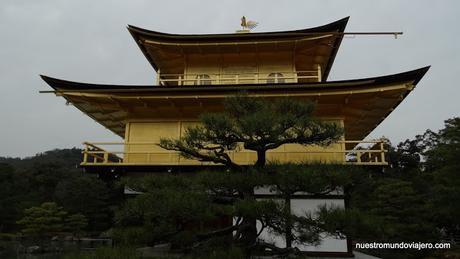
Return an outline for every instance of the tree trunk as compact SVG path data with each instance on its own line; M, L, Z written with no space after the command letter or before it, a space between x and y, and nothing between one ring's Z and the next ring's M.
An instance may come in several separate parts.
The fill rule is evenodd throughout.
M242 233L241 241L244 247L252 247L256 242L257 236L257 232L256 219L252 217L245 217L242 222L242 226L243 225L245 229Z
M285 231L286 243L286 248L291 248L292 246L292 224L290 216L291 216L291 205L290 200L291 202L290 196L286 196L288 197L285 197L285 214L287 218L286 219L286 227Z
M241 241L245 247L252 248L256 243L258 230L257 232L257 219L253 217L244 217L242 223L245 228L242 232L242 236ZM257 150L257 160L255 164L255 168L260 169L264 167L266 163L266 150ZM243 199L249 201L254 201L255 199L254 188L252 187L243 191Z
M266 150L257 150L257 160L254 166L257 168L263 168L265 166L266 162Z
M255 217L251 217L245 216L247 217L244 217L241 225L243 226L243 230L241 232L241 239L239 240L242 244L246 251L248 258L250 257L251 253L251 251L256 243L257 237L257 220ZM254 188L250 188L243 191L243 199L247 201L254 201L255 199L254 192Z

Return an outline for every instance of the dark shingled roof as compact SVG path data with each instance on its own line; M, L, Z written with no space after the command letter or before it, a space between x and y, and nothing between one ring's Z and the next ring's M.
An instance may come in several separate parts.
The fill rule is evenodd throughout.
M316 27L304 29L287 31L268 32L248 33L239 33L217 34L172 34L153 31L137 27L132 25L128 25L128 29L135 39L137 40L139 36L159 40L179 42L195 42L203 40L221 42L226 42L236 40L251 40L272 39L301 38L312 35L333 32L343 32L350 17L346 17L339 20L328 24Z
M169 86L147 85L121 85L95 84L75 82L63 80L41 75L41 78L53 88L58 91L105 91L126 92L139 91L160 92L169 91L174 92L178 91L182 92L217 91L252 90L285 89L294 89L305 90L305 88L318 90L335 88L342 89L347 86L351 86L355 87L361 85L380 85L393 83L397 82L414 81L414 86L418 83L428 70L430 66L425 67L410 71L396 74L370 78L346 80L323 82L297 83L260 84L251 84L237 85L233 84L225 85L184 86Z
M335 95L348 99L345 95L350 96L369 98L368 94L372 92L380 96L384 96L380 104L374 103L369 99L364 99L371 107L362 107L363 116L370 116L369 122L362 124L356 115L349 114L351 121L347 122L346 130L347 138L360 140L368 135L393 109L397 107L430 68L424 67L419 69L397 74L371 78L335 81L329 82L301 83L267 84L219 85L181 86L135 85L113 85L78 83L44 76L41 77L57 92L83 112L114 132L123 137L124 129L122 122L114 121L109 115L114 112L113 108L102 108L98 105L100 98L104 99L108 95L115 99L128 96L158 97L159 102L169 96L189 96L191 100L201 95L205 98L210 95L229 96L242 91L256 95L272 94L277 95L294 95L298 94L308 96L325 97ZM348 113L346 105L333 113ZM88 110L86 106L94 105L95 109ZM80 95L90 94L80 100ZM317 103L321 108L321 100ZM120 108L120 112L127 112ZM354 113L353 108L349 112ZM392 88L399 85L399 88ZM350 103L355 102L351 99Z

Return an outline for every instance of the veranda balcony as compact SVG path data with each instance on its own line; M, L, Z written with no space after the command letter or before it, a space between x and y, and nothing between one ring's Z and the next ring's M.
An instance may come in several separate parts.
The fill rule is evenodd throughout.
M212 165L208 162L206 163L184 158L177 152L165 150L161 150L155 142L143 142L139 143L131 142L84 142L83 159L82 166L157 166L161 165L166 166L175 166ZM325 148L319 147L310 147L306 150L272 150L267 153L267 159L272 161L289 162L310 162L333 163L357 165L388 165L385 157L386 149L383 140L360 141L344 140ZM252 164L256 158L255 152L243 150L229 152L230 157L239 164Z
M301 71L294 71L258 72L225 73L204 73L168 74L162 73L159 71L157 75L157 85L166 86L189 86L210 85L259 84L268 84L291 83L313 82L317 82L321 81L321 70L318 68L317 70Z

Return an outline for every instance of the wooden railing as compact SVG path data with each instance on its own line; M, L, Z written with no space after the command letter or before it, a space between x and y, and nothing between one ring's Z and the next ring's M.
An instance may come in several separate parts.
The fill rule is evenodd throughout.
M160 151L142 151L156 148L158 149L157 143L151 142L93 142L95 143L84 142L83 159L81 165L85 166L92 165L115 165L113 166L125 165L202 165L211 163L203 163L181 157L178 152L164 150ZM310 150L302 151L278 151L274 150L267 153L267 158L274 157L283 161L289 161L294 157L302 156L306 158L306 161L315 161L331 163L353 164L360 165L388 165L385 156L386 151L383 140L359 141L354 141L347 140L340 141L332 148L314 148ZM251 151L230 151L229 156L233 159L245 159L248 161L252 158L254 158L255 152ZM112 151L113 146L118 148ZM350 146L354 148L347 149Z
M171 74L162 73L158 70L157 79L157 85L167 86L169 85L182 86L205 85L216 85L239 84L271 84L286 83L309 82L317 82L321 81L321 70L319 67L317 70L301 71L275 71L272 73L253 73L249 72L235 73L213 73L209 74L205 72L201 73Z
M111 152L104 149L96 145L100 145L100 143L94 143L84 142L83 145L84 145L83 154L83 160L82 164L87 163L97 164L102 163L122 163L123 159L117 155L117 152ZM117 146L120 143L116 143Z

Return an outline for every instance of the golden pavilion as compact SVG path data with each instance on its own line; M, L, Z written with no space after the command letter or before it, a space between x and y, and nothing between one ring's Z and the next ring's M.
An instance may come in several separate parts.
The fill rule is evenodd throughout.
M357 165L386 165L384 140L365 140L368 135L395 109L414 88L430 67L425 67L402 73L370 78L333 81L327 80L345 33L348 17L329 24L313 28L289 31L253 33L246 29L228 34L182 35L162 33L128 25L129 32L156 73L156 82L152 85L105 85L75 82L42 76L43 80L51 86L55 95L63 97L71 104L121 138L121 142L85 142L81 166L88 172L110 175L123 175L142 173L193 171L208 166L217 166L211 164L183 158L177 152L165 150L158 146L160 138L179 138L188 126L197 125L199 115L204 112L217 112L223 109L222 100L243 91L250 96L273 99L284 97L291 97L316 103L315 116L321 119L337 123L344 127L344 133L342 140L327 147L308 147L292 144L287 144L267 153L268 160L287 161L316 161ZM303 247L307 251L350 253L349 240L331 239L320 247ZM234 161L242 165L254 163L256 156L253 151L239 150L229 154ZM339 194L325 199L344 206L344 199ZM317 199L307 204L299 204L300 208L313 207L318 203Z
M153 171L169 168L194 167L204 165L199 162L181 158L177 153L165 150L156 145L161 137L179 138L188 126L195 125L201 112L221 111L223 98L244 91L251 96L273 98L289 96L316 102L315 116L341 124L345 130L344 140L327 148L307 147L296 145L286 145L270 152L268 158L283 161L315 160L365 165L386 165L382 140L364 141L365 137L385 119L418 83L429 67L392 75L371 78L337 81L327 81L328 76L341 43L348 18L344 19L319 27L292 31L253 33L245 31L229 34L187 35L167 34L128 26L129 31L141 50L156 72L156 83L152 85L104 85L74 82L41 76L53 89L56 95L64 97L68 102L123 139L121 143L86 142L81 166L89 170L103 171L110 167L110 172ZM240 164L253 163L256 154L243 150L230 155ZM362 148L363 143L369 148Z

